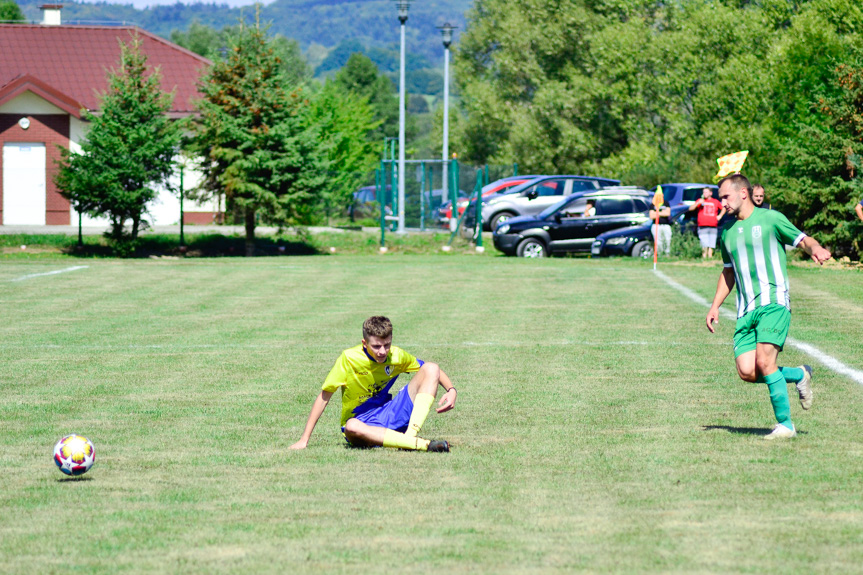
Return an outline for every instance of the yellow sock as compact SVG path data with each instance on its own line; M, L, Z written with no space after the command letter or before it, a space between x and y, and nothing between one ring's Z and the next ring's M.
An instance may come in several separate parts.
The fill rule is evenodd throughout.
M384 435L383 442L383 447L412 450L427 451L430 441L413 436L409 436L405 434L392 430L387 430Z
M421 427L424 423L435 399L434 395L423 393L417 393L409 422L408 428L405 433L407 436L417 436Z

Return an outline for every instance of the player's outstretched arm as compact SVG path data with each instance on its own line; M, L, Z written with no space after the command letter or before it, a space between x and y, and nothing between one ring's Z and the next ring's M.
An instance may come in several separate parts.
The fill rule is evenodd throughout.
M292 449L298 450L306 447L317 422L327 406L329 401L334 392L321 391L314 401L312 408L303 433L299 441L289 447Z
M799 246L818 263L821 265L832 257L830 251L823 247L813 238L807 235L800 243Z
M863 220L863 202L859 203L855 206L855 211L858 217L862 222Z
M441 368L439 383L445 390L443 395L439 401L436 410L437 413L442 413L450 410L454 408L457 397L457 392L450 379Z
M729 267L724 267L719 279L712 305L707 315L706 320L707 329L712 333L715 333L715 329L714 324L718 323L720 306L731 292L735 283L733 268Z

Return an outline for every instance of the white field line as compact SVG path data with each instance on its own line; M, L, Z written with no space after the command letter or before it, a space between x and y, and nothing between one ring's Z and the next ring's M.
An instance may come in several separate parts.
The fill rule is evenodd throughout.
M839 360L827 354L810 344L788 337L786 343L808 355L826 367L841 375L845 376L863 386L863 371L852 368L846 365ZM655 274L672 287L694 302L709 309L712 303L688 288L678 283L659 271L655 271ZM727 309L720 308L720 314L724 317L736 321L736 314Z
M48 272L32 274L25 275L20 277L9 280L13 282L20 281L37 277L44 276L54 275L77 270L82 269L88 268L90 266L74 266L67 268Z

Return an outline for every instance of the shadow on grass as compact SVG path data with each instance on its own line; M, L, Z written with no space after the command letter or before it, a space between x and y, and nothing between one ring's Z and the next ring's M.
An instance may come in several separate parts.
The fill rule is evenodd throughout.
M55 481L59 482L72 482L91 481L94 479L90 476L86 476L81 475L77 476L68 476L60 478Z
M701 427L703 431L721 430L736 434L740 434L761 436L765 436L772 432L772 428L767 429L763 428L738 427L719 425L706 425ZM798 435L805 435L805 432L797 430Z
M205 234L190 236L184 248L180 248L177 236L165 235L147 235L139 237L130 253L122 253L113 245L95 244L76 245L64 248L64 253L80 258L117 257L144 258L157 257L245 257L245 238L225 236L221 234ZM302 240L284 240L277 238L262 237L255 240L255 256L270 256L287 255L291 256L314 255L321 253L317 248Z

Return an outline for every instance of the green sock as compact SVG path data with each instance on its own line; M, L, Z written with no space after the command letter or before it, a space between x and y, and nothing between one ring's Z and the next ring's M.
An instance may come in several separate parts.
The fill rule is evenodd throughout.
M804 369L797 367L778 367L787 382L796 383L800 381L804 378Z
M790 404L789 400L786 380L781 371L777 370L771 374L764 376L764 382L767 384L775 416L778 423L783 425L790 429L795 429L790 418Z
M407 436L417 436L426 419L435 398L434 395L426 393L417 393L414 400L414 404L410 418L408 428L405 433Z

